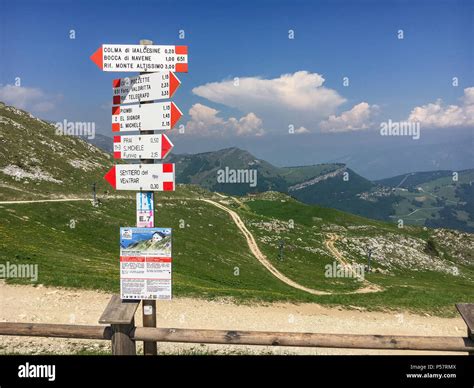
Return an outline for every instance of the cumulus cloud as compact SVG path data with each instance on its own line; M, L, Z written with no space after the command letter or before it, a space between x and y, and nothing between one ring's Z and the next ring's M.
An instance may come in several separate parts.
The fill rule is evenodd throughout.
M61 97L59 96L52 96L48 95L38 88L17 86L8 84L6 85L0 85L0 101L2 101L9 105L32 112L39 113L47 112L55 109L57 103Z
M259 136L263 134L264 132L262 128L262 120L255 115L256 114L252 113L252 112L238 119L232 117L224 124L232 131L238 135L254 135Z
M222 135L226 134L235 135L241 135L260 136L264 134L264 131L262 127L262 120L253 113L252 112L240 118L231 117L227 119L218 116L219 112L220 111L199 103L194 105L189 109L189 114L191 118L186 125L186 133L196 135L208 136L213 135Z
M310 131L306 128L302 126L294 130L295 135L296 134L300 134L309 133Z
M378 110L378 105L370 105L366 102L362 102L352 107L353 108L342 113L338 116L330 115L328 119L321 122L320 125L321 132L347 132L368 129L372 123L372 119Z
M445 105L441 99L439 99L432 103L416 107L412 110L407 121L418 122L424 127L433 128L460 127L474 126L474 87L471 87L464 89L464 95L461 99L461 105Z
M346 101L337 91L323 86L325 80L320 74L303 71L299 71L292 74L284 74L274 79L264 79L260 77L242 77L237 80L228 80L209 83L193 88L193 93L210 101L245 112L253 112L265 121L265 127L273 128L277 126L286 128L291 124L299 127L312 128L321 120L335 113L336 109Z

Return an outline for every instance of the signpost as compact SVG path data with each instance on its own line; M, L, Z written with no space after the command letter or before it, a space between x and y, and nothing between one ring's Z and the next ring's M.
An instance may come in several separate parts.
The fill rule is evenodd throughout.
M90 58L101 70L109 72L156 72L161 71L184 72L188 72L188 59L187 46L163 45L134 45L112 44L102 44Z
M112 132L127 131L167 130L173 128L183 114L173 102L164 102L162 103L151 103L136 105L112 106Z
M135 103L157 100L167 99L172 97L174 93L181 83L175 74L171 72L158 72L156 73L147 73L139 76L119 79L115 79L113 82L113 105Z
M175 185L175 171L174 164L170 163L162 164L130 164L116 165L111 168L104 177L116 190L154 191L174 191Z
M164 159L174 146L165 134L155 134L154 130L171 130L183 114L174 103L169 101L156 103L153 101L171 98L181 82L173 72L188 72L188 59L187 46L158 46L147 40L141 40L139 45L126 45L104 44L91 56L91 60L103 71L141 72L138 76L113 80L112 132L139 131L139 136L114 136L114 157L118 159L139 159L141 164L117 165L112 167L104 177L116 190L138 190L136 207L137 227L120 228L120 237L121 299L142 299L143 327L156 327L156 299L171 299L171 228L154 228L154 191L171 191L175 189L175 167L173 163L154 164L154 159ZM144 341L144 355L157 355L156 342Z
M119 159L164 159L172 149L173 145L167 136L163 134L158 134L156 135L121 136L114 136L114 149L114 158Z

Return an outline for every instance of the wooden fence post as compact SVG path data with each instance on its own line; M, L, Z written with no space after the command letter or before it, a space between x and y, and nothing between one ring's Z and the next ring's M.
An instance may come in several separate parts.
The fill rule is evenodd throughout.
M136 345L135 341L131 339L131 337L135 328L134 321L130 325L121 324L111 324L112 330L112 355L136 355Z
M112 343L112 355L136 355L136 342L132 339L135 328L135 323L134 319L135 313L139 305L139 301L122 301L119 295L113 295L99 320L99 323L104 324L110 324L112 329L112 335L111 339Z
M457 308L461 316L465 322L467 326L467 336L472 340L474 340L474 303L458 303L460 304L456 304L456 308ZM474 352L469 352L469 356L474 356Z

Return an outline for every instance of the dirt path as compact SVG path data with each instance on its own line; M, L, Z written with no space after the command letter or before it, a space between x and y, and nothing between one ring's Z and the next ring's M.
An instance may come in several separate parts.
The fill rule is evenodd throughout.
M157 301L157 322L159 327L234 330L248 330L360 334L401 335L465 336L466 327L461 318L442 318L416 315L407 313L369 312L362 310L345 310L325 307L315 304L294 304L286 303L239 305L224 300L210 301L187 298L178 298L171 301ZM0 321L77 324L98 324L98 319L108 302L110 294L95 291L42 287L6 285L0 282ZM307 354L434 354L429 352L412 352L372 350L342 349L246 346L183 344L159 343L159 349L161 353L196 354L215 352L222 354L248 353ZM83 350L94 352L111 350L108 341L75 340L52 338L14 337L0 336L0 353L73 353ZM137 325L141 325L141 314L136 314Z
M364 288L358 290L355 292L361 293L378 292L383 289L379 286L366 280L366 279L361 277L358 273L354 271L351 265L343 256L335 246L334 244L339 238L339 236L333 233L329 233L328 238L325 242L325 246L333 255L340 264L347 268L352 272L353 276L357 278L364 284Z
M260 250L251 232L247 228L244 223L236 212L217 202L207 199L202 199L202 200L215 206L227 212L231 217L239 229L245 237L252 253L263 266L277 278L288 285L294 288L316 295L329 295L330 293L309 288L299 284L290 279L277 270Z
M22 204L35 203L56 202L65 202L86 201L91 201L91 199L89 198L62 198L58 199L52 199L32 200L27 200L7 201L0 201L0 205L5 204Z
M72 197L70 198L61 198L29 200L2 201L0 201L0 205L17 204L42 203L53 202L67 202L88 201L92 202L92 198L88 197L83 198L79 197ZM120 196L101 196L102 199L126 199L130 197Z
M252 253L263 266L277 278L286 284L292 287L309 293L315 295L353 294L376 292L381 291L381 288L363 279L364 287L353 291L336 293L334 292L327 292L306 287L290 279L276 269L273 265L260 250L251 232L249 231L240 217L236 212L217 202L207 199L201 199L201 200L211 204L227 212L231 217L239 229L245 237ZM333 245L329 249L329 245L327 245L329 250L331 251L338 261L339 261L344 265L349 265Z

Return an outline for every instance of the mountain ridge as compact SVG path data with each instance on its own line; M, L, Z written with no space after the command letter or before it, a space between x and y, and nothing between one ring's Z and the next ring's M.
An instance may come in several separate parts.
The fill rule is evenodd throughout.
M277 167L266 161L255 157L247 151L234 147L194 154L172 154L171 160L177 164L177 182L182 183L190 183L197 184L209 190L235 195L242 195L267 191L278 191L289 194L296 199L308 204L316 204L341 210L373 219L412 223L420 225L452 228L467 231L474 231L474 221L473 200L469 199L468 193L469 189L465 186L474 180L474 169L466 169L457 172L445 170L414 172L374 181L368 180L343 163L328 163L303 166ZM217 171L225 167L236 169L257 169L258 184L254 187L243 184L217 183ZM444 180L431 193L432 185L440 179ZM448 180L455 175L459 178L455 183ZM435 197L438 191L443 192L442 196Z
M269 191L277 191L289 194L299 201L333 208L374 219L433 227L446 227L470 232L474 231L474 199L472 184L474 177L474 169L468 169L457 172L446 170L413 172L372 182L342 163L328 163L303 166L278 167L237 147L230 147L215 151L211 151L195 154L171 154L167 161L176 164L176 183L195 184L212 191L241 196ZM76 137L56 134L54 125L35 117L26 111L0 104L0 162L0 184L3 188L0 199L41 197L90 193L95 182L98 193L112 191L102 176L114 163L111 154L91 145L89 140ZM235 173L255 171L255 182L228 182L217 179L225 169ZM108 140L103 135L98 142L102 144ZM251 175L241 175L248 179Z

